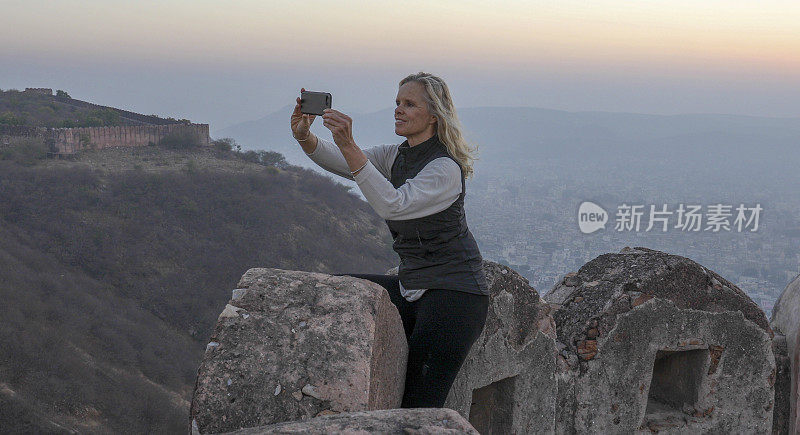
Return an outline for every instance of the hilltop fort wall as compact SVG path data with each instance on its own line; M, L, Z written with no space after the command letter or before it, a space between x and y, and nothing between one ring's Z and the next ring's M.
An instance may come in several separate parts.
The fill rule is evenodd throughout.
M37 137L42 136L46 133L45 129L31 126L13 125L4 125L0 124L0 144L7 143L8 138L13 137Z
M53 95L53 91L52 88L26 88L24 92L41 94L51 96Z
M58 155L73 154L82 149L100 149L110 147L143 146L150 144L156 144L167 135L174 132L179 133L188 132L197 136L201 146L210 146L209 124L185 124L181 123L165 125L142 125L107 127L55 128L0 125L0 146L9 144L12 137L42 137L50 146L51 152Z
M201 146L208 146L210 142L208 124L171 124L169 125L148 125L105 127L61 128L49 129L55 151L60 154L71 154L85 148L100 149L110 147L133 146L144 146L151 143L156 144L167 135L174 132L188 132L198 136Z
M145 115L133 112L74 99L65 95L53 95L52 88L26 88L25 92L46 95L61 103L87 109L112 110L120 115L123 126L60 128L8 125L0 125L0 146L9 145L12 138L29 137L42 138L49 146L51 154L59 155L72 154L82 149L100 149L111 147L145 146L151 144L156 144L171 133L190 134L196 135L201 146L210 146L209 124L193 124L185 120L167 119L152 115Z

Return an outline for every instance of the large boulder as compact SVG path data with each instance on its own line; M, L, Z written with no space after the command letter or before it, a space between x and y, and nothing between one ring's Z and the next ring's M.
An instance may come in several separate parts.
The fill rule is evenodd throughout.
M247 271L242 277L230 301L220 315L200 367L190 411L194 432L215 433L313 417L321 413L375 410L400 407L402 397L407 359L407 346L400 316L384 288L370 281L351 277L256 267Z
M288 422L267 426L238 430L227 435L297 434L324 435L335 433L362 434L378 433L387 434L411 434L415 435L452 434L461 434L480 435L461 415L452 410L443 408L418 408L416 409L400 409L354 412L323 416L302 421Z
M618 254L604 254L587 263L576 273L567 275L544 298L554 305L558 340L564 347L561 354L569 365L568 376L563 377L559 384L557 433L591 433L602 432L629 433L665 430L692 433L763 433L771 431L776 367L772 346L773 333L763 312L744 292L722 277L687 258L645 248L625 248Z
M784 290L774 306L770 323L775 330L781 334L785 335L788 345L788 355L795 358L800 352L800 347L796 344L800 338L800 275L792 280ZM798 406L798 395L800 395L797 385L800 381L797 374L798 372L797 363L793 363L790 399L791 415L796 415L800 410L800 406ZM790 430L800 432L800 426L795 425L793 421Z

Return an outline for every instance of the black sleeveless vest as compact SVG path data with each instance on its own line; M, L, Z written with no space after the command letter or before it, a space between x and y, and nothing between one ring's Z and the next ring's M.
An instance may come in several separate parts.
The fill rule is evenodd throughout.
M419 218L406 220L385 220L394 239L393 248L400 258L399 278L404 288L411 289L448 289L477 294L490 294L482 265L482 258L475 240L468 228L463 207L465 192L465 180L462 168L461 175L462 192L454 203L441 212ZM397 155L391 169L391 183L397 189L409 179L414 177L432 160L442 157L447 157L457 162L448 152L444 144L439 141L438 134L428 140L411 148L407 140L399 146Z

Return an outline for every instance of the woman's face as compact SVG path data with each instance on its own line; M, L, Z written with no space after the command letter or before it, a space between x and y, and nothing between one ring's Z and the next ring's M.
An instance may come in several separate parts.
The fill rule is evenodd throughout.
M405 136L409 141L409 145L413 146L433 136L436 124L436 118L429 112L424 99L424 89L423 85L417 82L407 82L399 88L396 101L395 118L395 133L400 136Z

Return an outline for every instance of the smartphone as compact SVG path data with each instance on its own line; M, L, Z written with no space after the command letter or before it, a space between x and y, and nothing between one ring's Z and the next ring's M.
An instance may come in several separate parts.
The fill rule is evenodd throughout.
M324 109L328 109L332 107L332 96L330 93L309 91L303 91L301 94L301 113L307 114L320 115L324 114Z

